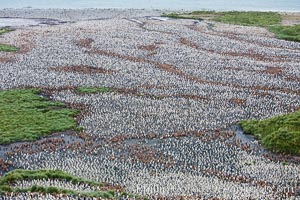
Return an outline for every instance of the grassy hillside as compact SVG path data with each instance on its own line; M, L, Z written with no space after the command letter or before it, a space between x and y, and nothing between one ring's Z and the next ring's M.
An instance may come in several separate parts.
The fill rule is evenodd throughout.
M300 111L284 115L276 116L268 119L262 120L252 120L242 121L239 123L242 127L245 132L252 134L258 138L262 144L266 148L276 152L281 152L291 154L296 154L300 155Z
M293 26L275 26L269 27L269 30L275 34L277 38L283 39L286 40L295 41L300 42L300 25L295 25Z
M4 44L0 44L0 51L10 52L14 52L18 50L18 48L10 45Z
M281 17L278 13L270 12L224 12L220 15L215 17L213 20L218 21L224 23L241 25L250 26L260 26L262 27L266 26L279 24L281 21Z
M232 11L226 12L204 11L195 11L188 13L172 13L164 14L161 16L173 18L196 19L203 19L221 22L223 23L248 26L252 26L265 27L269 29L269 31L273 32L277 38L287 40L300 42L300 25L284 26L280 25L282 20L282 16L278 13L274 12L244 12Z
M15 90L0 91L0 144L7 144L22 141L33 141L38 139L42 136L55 132L63 131L71 129L76 129L77 124L74 118L78 111L65 108L64 103L54 102L38 95L41 92L37 89L17 89Z
M263 26L276 25L280 23L281 22L281 18L280 14L273 12L244 12L232 11L226 12L204 11L193 11L195 12L187 13L175 13L163 14L162 16L174 18L179 18L200 19L211 19L211 20L220 22L225 23L241 25L252 26Z

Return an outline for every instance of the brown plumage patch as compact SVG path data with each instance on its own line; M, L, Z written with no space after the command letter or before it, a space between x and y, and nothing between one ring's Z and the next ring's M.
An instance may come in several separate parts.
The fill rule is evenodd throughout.
M228 101L237 105L242 105L246 102L245 101L244 99L233 98Z
M142 45L138 46L138 49L143 50L151 51L155 51L158 47L156 45L152 44L153 45Z
M279 67L267 67L263 72L270 74L275 74L273 75L278 74L276 75L282 74L282 69Z
M87 48L91 48L91 44L95 41L93 39L89 38L85 39L81 39L77 41L76 42L77 45L81 47Z

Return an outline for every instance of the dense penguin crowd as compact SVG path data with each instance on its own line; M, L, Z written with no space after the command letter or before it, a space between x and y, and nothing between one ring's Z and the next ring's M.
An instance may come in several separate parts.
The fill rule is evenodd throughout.
M0 90L27 87L40 87L53 100L65 102L72 106L85 105L84 115L77 122L84 128L83 135L68 137L57 135L47 145L35 143L35 149L27 142L8 147L1 147L1 151L6 151L2 157L16 168L31 169L60 169L82 178L123 186L128 192L153 198L166 197L184 197L192 199L295 199L300 198L300 167L296 157L286 165L272 153L241 143L231 130L232 126L241 120L252 118L261 119L298 110L300 106L300 43L291 42L275 39L265 28L247 27L202 21L174 19L160 20L146 17L150 15L158 15L159 11L117 10L104 10L92 9L92 15L89 11L59 10L46 10L51 18L69 22L54 26L49 25L26 27L1 35L0 43L7 43L20 47L19 53L0 52ZM28 180L15 183L14 187L25 188L34 185L46 185L82 191L93 191L98 189L81 185L72 185L64 182L51 180ZM78 199L70 196L21 193L0 197L0 199ZM39 10L28 12L24 10L5 10L0 12L0 16L10 17L43 18L45 14ZM105 87L114 88L110 93L81 94L76 91L76 87Z

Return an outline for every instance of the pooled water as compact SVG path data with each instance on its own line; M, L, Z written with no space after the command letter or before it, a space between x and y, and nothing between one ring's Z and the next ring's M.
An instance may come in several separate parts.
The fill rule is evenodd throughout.
M61 21L53 19L37 19L19 18L0 18L0 28L7 27L13 27L11 28L19 27L17 28L23 27L41 25L57 25L62 23L66 23L63 21Z
M25 26L38 25L40 22L34 19L30 19L14 18L0 18L0 27L16 27Z

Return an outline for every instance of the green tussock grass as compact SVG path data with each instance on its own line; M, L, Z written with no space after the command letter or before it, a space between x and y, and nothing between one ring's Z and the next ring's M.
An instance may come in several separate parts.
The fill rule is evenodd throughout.
M269 31L274 33L276 38L286 40L300 42L300 25L284 26L280 25L282 21L282 18L280 14L275 12L256 12L252 11L248 12L230 11L226 12L206 11L195 11L188 13L174 13L164 14L161 16L173 18L192 19L205 19L219 22L229 24L241 25L245 26L249 26L266 27Z
M17 89L15 90L0 91L0 144L6 144L23 141L33 141L54 132L59 132L67 130L74 130L78 127L76 121L74 118L79 111L66 108L63 103L51 101L43 97L39 96L40 90L38 89Z
M281 22L281 18L280 14L273 12L244 12L232 11L226 12L206 11L193 11L195 12L187 13L177 13L163 14L162 16L174 18L200 19L209 17L211 20L220 22L224 23L240 25L251 26L262 26L262 27L279 24Z
M12 31L8 29L0 29L0 35L4 34L5 33Z
M0 44L0 51L10 52L14 52L18 51L18 48L17 47L5 44Z
M262 27L279 24L281 22L281 18L280 14L272 12L241 12L234 11L230 12L224 12L214 18L213 19L213 20L224 23L240 25L249 26L258 26Z
M101 93L112 92L113 92L113 89L106 87L80 87L76 89L76 92L83 94Z
M19 181L26 180L40 180L42 179L47 180L51 179L52 180L57 180L70 182L73 184L88 184L89 186L100 187L104 187L103 183L88 180L77 177L67 173L60 170L30 170L16 169L6 174L2 177L0 177L0 194L3 195L6 193L17 192L35 192L45 194L45 193L54 194L62 194L85 197L96 198L115 199L116 197L117 191L113 190L101 190L93 192L87 192L75 191L62 188L54 187L45 187L38 185L33 185L32 187L23 189L19 188L12 188L11 185ZM134 195L123 192L121 195L122 196L136 197ZM137 199L140 199L140 196L136 196Z
M184 13L174 13L176 12L170 13L164 13L160 16L165 17L166 17L182 19L197 19L195 20L206 18L211 18L216 16L220 14L220 12L210 11L192 11L194 12Z
M284 115L276 116L268 119L262 120L249 120L238 122L246 133L253 134L261 142L263 146L270 150L277 152L300 155L300 111L296 111L296 112Z
M273 32L275 34L277 38L287 40L293 41L300 42L300 25L295 25L293 26L275 26L269 27L269 31Z
M169 14L164 14L160 15L163 17L167 17L181 19L198 19L197 16L189 14L181 14L175 13L171 13Z

